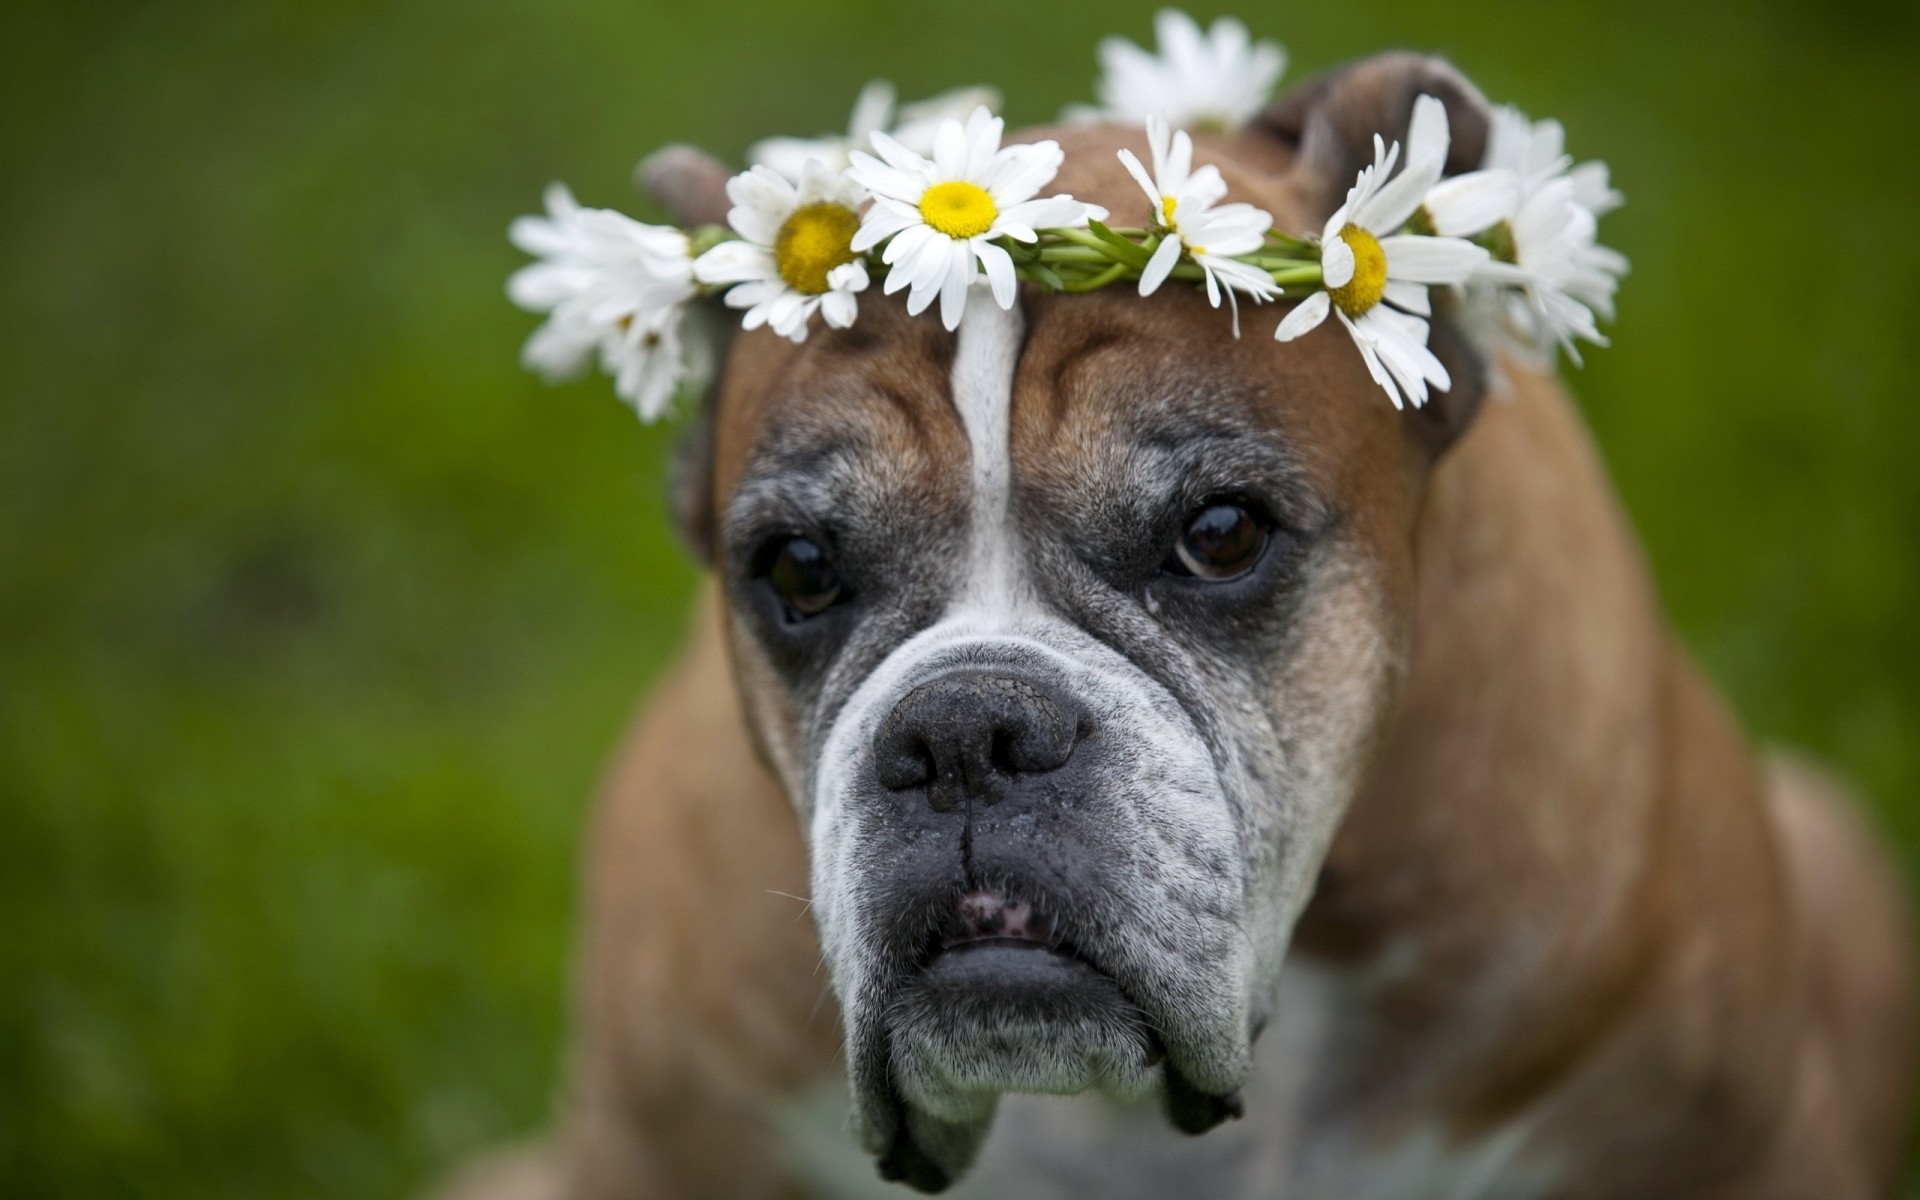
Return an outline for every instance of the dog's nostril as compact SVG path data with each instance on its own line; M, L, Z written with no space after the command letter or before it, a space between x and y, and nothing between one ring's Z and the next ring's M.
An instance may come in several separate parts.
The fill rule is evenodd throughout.
M1013 774L1021 769L1015 760L1015 739L1012 733L1004 729L999 729L992 734L989 759L993 767L1007 774Z
M877 776L881 785L895 791L928 785L936 778L936 767L931 750L921 738L910 734L898 737L888 737L883 733L876 748Z

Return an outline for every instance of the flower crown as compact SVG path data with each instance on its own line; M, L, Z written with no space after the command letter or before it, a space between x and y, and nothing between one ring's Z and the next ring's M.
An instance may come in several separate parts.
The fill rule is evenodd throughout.
M1069 109L1067 118L1145 124L1151 164L1122 148L1117 155L1144 195L1135 224L1113 223L1107 210L1066 195L1041 196L1065 159L1056 141L1004 146L992 91L968 88L895 110L891 88L878 82L862 90L846 137L765 140L749 150L754 165L728 182L728 227L677 228L644 224L611 210L583 208L560 183L546 192L547 216L515 220L511 240L539 260L511 277L508 295L521 307L550 315L524 346L523 362L549 378L576 375L594 356L644 422L660 418L679 387L707 381L712 355L685 327L690 303L720 293L748 330L763 327L802 343L817 315L831 328L849 328L876 273L887 295L905 290L911 315L934 306L947 330L959 328L970 289L984 285L1001 308L1012 308L1021 282L1069 294L1132 283L1144 297L1173 280L1202 287L1214 308L1226 301L1239 336L1239 301L1299 300L1273 335L1290 342L1335 315L1393 405L1420 405L1451 380L1428 344L1432 288L1451 288L1462 328L1479 344L1547 366L1562 346L1577 363L1576 339L1604 345L1595 317L1609 319L1625 258L1596 242L1597 217L1622 203L1601 162L1572 164L1557 121L1532 122L1512 107L1494 109L1481 169L1442 179L1450 145L1446 106L1428 94L1415 101L1405 147L1374 135L1373 157L1316 238L1275 231L1271 215L1248 203L1222 203L1228 188L1215 165L1195 165L1188 128L1236 129L1263 109L1286 64L1278 44L1252 41L1241 22L1222 18L1205 32L1186 14L1167 9L1156 17L1157 54L1114 37L1100 44L1099 106Z

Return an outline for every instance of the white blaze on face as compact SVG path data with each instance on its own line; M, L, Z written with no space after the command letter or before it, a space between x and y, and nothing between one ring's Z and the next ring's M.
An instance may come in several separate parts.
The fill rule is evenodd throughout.
M1018 604L1023 587L1009 519L1011 483L1010 440L1011 393L1024 333L1024 315L1018 306L1002 311L985 290L976 289L970 296L958 335L951 381L951 396L969 437L973 489L969 572L954 607L976 618L1005 615Z

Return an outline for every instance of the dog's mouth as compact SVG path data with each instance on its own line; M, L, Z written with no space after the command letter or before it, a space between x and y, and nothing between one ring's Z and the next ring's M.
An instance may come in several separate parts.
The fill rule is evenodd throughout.
M1164 1038L1121 981L1072 939L1069 929L1036 904L1000 891L978 888L962 893L887 1009L887 1076L891 1093L920 1124L917 1134L900 1133L880 1163L882 1175L935 1191L952 1175L952 1165L938 1167L913 1140L978 1139L999 1092L1070 1093L1096 1089L1119 1099L1141 1099L1159 1091L1173 1125L1195 1134L1239 1113L1238 1096L1209 1096L1193 1088L1170 1060Z
M977 1018L991 1023L1028 1024L1092 1019L1126 1027L1136 1033L1145 1067L1157 1066L1167 1053L1160 1039L1121 984L1075 943L1060 923L1031 902L998 891L976 888L962 895L948 923L930 940L911 991L947 1010L954 1019Z
M953 920L935 938L929 963L941 955L993 945L1037 948L1068 959L1085 963L1085 958L1048 915L1024 900L1014 899L995 891L976 889L965 894L961 899Z

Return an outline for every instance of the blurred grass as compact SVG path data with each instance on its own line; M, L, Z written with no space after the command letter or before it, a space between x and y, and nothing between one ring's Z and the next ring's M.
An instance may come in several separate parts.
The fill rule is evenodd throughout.
M505 305L506 222L562 177L588 202L636 207L624 178L637 155L671 138L734 155L757 135L837 128L859 83L886 73L910 96L977 80L1002 84L1015 123L1041 120L1087 92L1100 32L1147 36L1152 5L621 3L62 3L16 0L0 22L0 737L0 1193L9 1196L377 1197L402 1195L460 1154L539 1123L557 1074L578 823L593 780L633 701L676 643L693 575L666 536L658 477L668 434L641 430L600 381L546 390L516 370L516 346L533 322ZM1577 154L1608 158L1631 201L1607 231L1633 259L1616 350L1596 352L1575 382L1651 551L1676 623L1757 734L1827 755L1867 789L1911 862L1920 843L1919 418L1920 237L1914 222L1917 10L1897 3L1454 5L1365 0L1337 6L1246 5L1243 16L1293 51L1292 78L1393 43L1449 52L1493 95L1566 120Z

